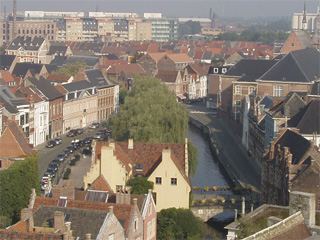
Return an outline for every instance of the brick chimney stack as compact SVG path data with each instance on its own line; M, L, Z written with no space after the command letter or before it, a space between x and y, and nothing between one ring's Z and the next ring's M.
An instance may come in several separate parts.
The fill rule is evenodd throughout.
M54 231L58 231L56 230L60 229L62 233L65 232L65 223L64 221L65 217L64 213L60 211L56 211L54 214Z

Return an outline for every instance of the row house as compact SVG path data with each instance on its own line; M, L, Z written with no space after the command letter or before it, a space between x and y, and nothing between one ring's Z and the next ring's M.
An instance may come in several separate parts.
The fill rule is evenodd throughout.
M183 88L183 77L181 72L179 71L159 70L157 74L154 76L157 78L162 82L168 87L169 91L173 92L180 100L183 100L185 98L183 94L184 93Z
M49 135L49 102L47 97L43 94L34 86L27 87L22 87L18 89L15 93L16 96L25 98L30 105L29 124L30 131L29 129L29 144L36 146L44 142L48 139Z
M137 63L149 74L154 74L159 70L171 70L182 71L189 64L194 62L186 53L169 54L165 52L158 52L156 53L149 53L143 56L139 59L138 58Z
M306 101L303 99L305 94L299 94L295 92L290 92L283 101L281 101L266 112L265 121L265 149L267 149L270 143L277 135L281 130L283 128L287 127L287 122L298 113L306 106Z
M262 167L262 203L281 205L288 206L289 202L289 193L293 191L307 192L315 194L317 204L316 205L316 209L320 209L319 199L320 200L319 182L320 180L320 172L319 151L313 144L298 133L297 130L289 129L284 129L273 142L271 142L269 149L263 160Z
M54 138L62 134L63 132L63 95L48 81L45 78L41 77L38 79L34 77L33 78L29 78L25 80L21 83L21 87L24 87L33 86L37 89L48 99L49 103L49 110L48 108L49 114L49 129L48 138Z
M252 107L251 106L247 116L244 114L243 118L248 118L248 125L246 128L244 123L243 126L243 138L247 135L247 142L243 142L243 145L246 146L249 153L260 165L262 162L262 158L264 155L266 150L265 147L265 121L266 111L273 107L273 99L267 95L261 100L259 96L253 100ZM245 129L247 129L247 134L245 133ZM245 120L242 121L245 123Z
M39 37L33 37L35 38L27 37L16 37L16 38L12 40L8 47L5 50L5 54L8 55L16 55L18 58L19 62L44 63L42 64L50 63L51 59L47 57L47 55L49 48L49 43L46 39Z
M195 94L194 96L194 91L184 91L189 93L188 94L189 99L205 98L207 95L207 76L208 74L206 70L198 63L189 63L185 68L185 77L189 79L189 87L194 81L195 85Z
M5 117L6 120L13 120L18 121L19 126L20 126L25 133L27 138L29 137L29 122L30 106L28 102L23 98L19 98L14 95L10 90L7 85L3 85L1 86L0 87L0 102L5 104L3 106L2 116L6 116ZM5 122L7 121L3 121L4 126L7 123Z
M104 176L110 187L114 192L123 189L128 179L132 177L145 177L150 181L154 183L154 196L157 207L157 212L170 207L181 208L189 208L189 194L191 190L190 181L188 175L189 168L188 165L188 159L187 138L185 144L144 143L133 142L133 139L129 139L128 142L100 142L94 141L93 146L93 151L90 169L84 177L84 183L86 190L100 174Z

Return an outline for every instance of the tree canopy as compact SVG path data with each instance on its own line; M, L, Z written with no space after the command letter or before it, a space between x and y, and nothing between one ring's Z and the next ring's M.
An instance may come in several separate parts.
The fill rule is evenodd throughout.
M182 143L187 135L188 127L188 113L186 109L183 105L177 103L175 95L169 91L166 85L162 83L157 79L152 77L136 76L134 79L134 84L132 89L125 98L125 103L120 106L119 117L111 116L109 123L113 132L113 137L118 141L125 141L132 137L135 141L142 142Z
M132 90L130 90L125 98L124 104L120 106L119 116L111 116L109 120L109 124L112 130L114 139L117 141L126 141L131 138L138 142L169 143L184 143L188 130L188 122L189 114L185 107L177 102L174 94L168 90L167 86L159 81L158 79L151 77L135 75L134 82ZM189 171L190 175L194 175L198 160L198 155L197 150L189 140L188 144L189 166Z
M194 21L190 20L182 24L180 24L179 29L180 33L180 37L182 37L184 35L189 34L194 35L192 34L197 34L201 33L201 30L202 28L199 21Z
M71 76L75 76L78 72L80 67L85 67L86 65L87 64L83 61L78 61L74 63L68 63L63 67L60 68L56 71L53 73L60 75Z
M159 212L157 216L157 239L166 239L164 240L171 239L201 239L202 233L203 235L204 224L201 220L195 217L192 212L188 209L182 209L170 208L168 209L164 209Z
M15 162L10 168L6 170L0 171L0 227L3 228L13 223L17 222L20 218L20 213L23 208L27 207L29 201L32 188L36 189L37 194L41 193L40 192L39 176L38 165L38 156L34 157L29 157L24 160Z
M150 181L143 177L137 177L129 179L126 183L127 186L131 186L131 193L133 194L137 194L141 195L143 194L147 194L149 189L153 189L153 187L154 183Z

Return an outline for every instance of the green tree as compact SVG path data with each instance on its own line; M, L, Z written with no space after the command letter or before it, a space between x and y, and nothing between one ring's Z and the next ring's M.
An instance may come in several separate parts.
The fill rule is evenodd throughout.
M0 172L0 213L1 219L6 219L6 225L9 221L11 224L17 222L20 218L21 209L27 207L30 197L31 189L36 189L36 193L40 194L39 174L38 167L38 156L33 157L29 157L24 160L15 162L9 169Z
M169 91L166 85L162 83L157 79L149 76L144 76L136 75L134 78L134 84L132 90L128 92L124 104L120 106L119 116L110 116L109 120L109 124L112 130L114 139L117 141L126 141L131 138L138 142L169 143L184 143L188 130L188 122L189 114L185 107L176 101L176 97L173 93ZM191 156L189 159L189 172L194 174L197 163L197 154L190 151L196 150L191 145L189 153Z
M170 208L168 209L164 209L159 212L157 216L157 239L199 239L203 236L204 224L200 219L195 217L192 212L188 209L182 209Z
M68 63L63 67L54 72L56 74L68 76L75 76L78 72L80 67L85 67L87 66L85 62L83 61L78 61L74 63Z
M136 177L128 180L126 184L127 186L131 186L131 193L136 194L142 195L143 194L147 194L149 189L153 189L153 187L154 183L150 181L147 180L147 178L141 177Z
M192 35L201 33L202 28L200 23L201 22L197 21L198 22L190 20L186 22L182 24L181 23L179 27L180 37L183 37L181 36L186 35L191 34Z

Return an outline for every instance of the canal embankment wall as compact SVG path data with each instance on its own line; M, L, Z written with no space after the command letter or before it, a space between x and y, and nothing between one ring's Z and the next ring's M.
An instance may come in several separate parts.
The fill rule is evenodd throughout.
M191 124L200 130L201 130L202 133L206 135L209 141L209 145L212 153L213 155L218 161L222 167L224 172L226 173L228 178L233 185L237 187L246 187L244 183L238 178L236 173L229 167L230 165L228 158L224 157L222 152L217 145L217 139L214 139L211 128L207 125L198 120L194 117L193 116L189 116L189 123Z

